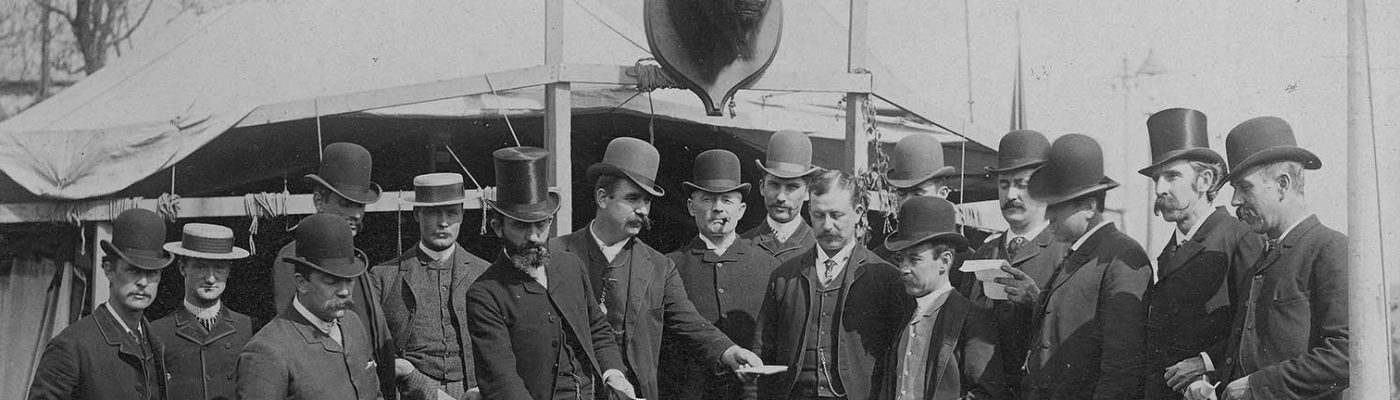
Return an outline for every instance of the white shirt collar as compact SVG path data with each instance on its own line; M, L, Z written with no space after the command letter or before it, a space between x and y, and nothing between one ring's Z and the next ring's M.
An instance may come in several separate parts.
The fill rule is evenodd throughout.
M713 242L706 236L702 234L698 236L703 243L705 243L707 249L712 250L718 255L723 255L727 250L735 241L737 237L737 233L731 232L727 235L726 235L722 242L717 244Z
M628 238L620 241L612 245L608 245L603 242L596 233L592 221L589 225L589 233L602 252L608 262L612 262L615 257L622 251L624 247L632 238Z
M1310 213L1309 215L1294 222L1290 227L1283 231L1281 235L1276 239L1280 241L1288 236L1288 234L1305 220L1312 216Z
M769 226L774 232L775 236L780 242L784 242L791 237L802 223L801 217L796 217L785 223L778 222L770 216L766 216L766 221Z
M209 319L216 318L221 308L221 301L216 301L213 306L206 308L202 308L195 305L185 299L183 303L184 308L199 319Z
M1008 229L1005 234L1006 238L1004 245L1009 246L1012 240L1019 237L1021 238L1025 238L1027 242L1033 241L1049 224L1045 221L1042 221L1024 234L1020 235L1014 233L1012 230Z
M912 318L911 323L916 322L924 317L933 313L940 309L953 289L951 284L943 287L921 297L916 298L917 307L917 311Z
M317 328L328 335L331 335L331 330L335 328L337 321L326 321L313 314L299 301L299 297L294 297L293 306L305 319L309 321Z
M1070 248L1071 251L1077 251L1082 244L1098 230L1112 222L1105 220L1087 230Z
M434 261L440 261L452 255L458 245L454 242L450 247L441 251L435 251L428 248L420 241L418 244L418 250L430 259Z
M857 241L853 237L846 245L833 256L828 257L825 250L818 246L816 248L816 265L819 276L825 277L825 264L827 260L832 260L836 262L834 269L830 274L832 277L838 275L845 267Z
M106 304L105 307L109 312L116 320L123 329L128 333L133 333L132 329L125 323L123 318L117 314L113 308L110 304ZM138 324L138 330L141 328Z

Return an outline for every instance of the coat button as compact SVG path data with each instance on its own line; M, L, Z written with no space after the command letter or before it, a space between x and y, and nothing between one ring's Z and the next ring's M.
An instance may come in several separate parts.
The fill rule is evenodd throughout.
M721 261L720 263L716 263L716 267L719 268L719 267L723 267L724 265Z
M1043 349L1049 349L1050 347L1050 343L1048 342L1042 342L1040 347Z
M721 288L719 288L718 291L718 293L722 294L725 293L725 289Z

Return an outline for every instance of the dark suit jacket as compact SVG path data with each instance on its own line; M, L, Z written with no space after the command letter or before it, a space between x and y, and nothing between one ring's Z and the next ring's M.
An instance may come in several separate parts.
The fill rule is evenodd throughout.
M935 319L927 353L912 356L926 363L924 382L925 391L920 398L928 400L958 400L967 397L977 399L1012 399L1001 372L1000 358L995 355L997 348L995 327L990 315L977 308L960 294L955 291L950 293ZM885 374L879 398L889 400L896 399L897 381L896 376L907 356L899 353L896 348L889 353L885 367L890 373ZM904 323L893 345L898 346L902 338L908 335L910 324Z
M236 399L236 370L239 354L254 333L254 324L249 316L230 310L226 304L220 307L217 320L211 331L206 331L195 316L183 307L152 323L153 331L166 347L164 359L169 375L169 391L171 399Z
M638 239L633 238L630 278L627 283L628 305L608 305L609 309L625 310L625 326L621 329L625 333L623 355L636 381L637 396L651 399L657 397L657 365L659 361L663 331L684 339L699 349L707 360L718 360L734 342L696 311L695 307L689 300L679 274L673 262ZM564 253L594 265L605 265L607 262L586 227L573 233L553 239L554 245Z
M343 346L313 325L290 305L253 337L241 352L238 365L238 398L245 399L313 399L337 400L382 398L372 355L371 344L360 317L350 310L340 320Z
M835 355L838 375L850 399L870 399L878 393L878 383L884 379L884 361L888 351L896 343L900 325L908 320L913 306L913 299L905 294L896 269L857 244L846 264L846 280L840 289L838 311L835 317L838 328ZM765 363L789 366L788 371L759 378L759 399L784 399L792 392L806 346L806 328L811 307L810 288L819 281L815 274L816 251L821 251L815 247L779 267L770 278L760 318L762 326L760 346Z
M1148 399L1181 399L1182 395L1169 388L1163 374L1165 369L1184 359L1195 357L1204 351L1214 362L1224 360L1232 316L1233 283L1258 257L1263 247L1262 237L1252 232L1247 225L1230 215L1222 208L1217 208L1201 224L1193 236L1169 254L1174 245L1169 244L1158 257L1159 279L1147 290L1148 315L1146 329L1148 366L1145 377L1145 394Z
M1348 259L1347 236L1321 225L1315 216L1309 216L1281 239L1279 247L1254 265L1247 281L1241 283L1242 296L1231 334L1231 343L1222 371L1227 371L1225 384L1248 374L1253 398L1283 399L1304 398L1338 399L1349 383ZM1246 318L1253 313L1253 322Z
M390 333L376 343L378 364L390 366L391 374L394 356L400 354L412 334L409 330L413 325L412 318L417 308L417 298L424 295L437 295L435 288L418 288L409 284L415 275L422 273L427 268L419 259L419 247L415 244L411 249L392 261L376 266L367 274L373 298L381 311ZM465 388L477 387L468 323L465 294L471 285L490 265L483 260L471 254L458 245L453 255L452 281L450 287L450 311L459 322L457 332L461 345Z
M1136 242L1109 224L1092 233L1077 251L1072 251L1060 265L1049 287L1042 292L1042 317L1028 356L1028 371L1022 393L1028 399L1087 399L1112 400L1139 398L1142 394L1142 380L1145 373L1145 356L1143 332L1146 310L1142 297L1151 280L1152 271L1146 254Z
M742 233L739 237L751 240L757 246L767 251L781 262L786 262L815 247L816 241L812 228L803 220L786 242L777 241L775 230L773 232L766 219L761 222L759 226Z
M150 323L143 318L139 323L146 334L150 356L143 356L141 345L135 336L126 332L104 304L63 331L48 342L34 376L28 395L30 399L166 399L165 386L165 369L162 360L164 349L158 337L152 333Z
M483 398L509 400L552 400L557 354L566 343L545 340L562 329L560 323L567 322L570 335L585 347L586 365L594 370L594 389L598 394L606 391L598 376L610 369L625 370L619 350L604 315L595 301L581 260L555 247L550 251L554 254L545 269L549 288L544 288L530 276L516 268L503 256L478 278L467 293L467 307L477 376Z

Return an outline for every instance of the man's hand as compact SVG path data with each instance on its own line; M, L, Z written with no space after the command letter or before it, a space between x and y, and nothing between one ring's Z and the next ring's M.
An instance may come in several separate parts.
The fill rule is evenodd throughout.
M637 397L633 386L619 370L611 369L603 373L605 384L619 396L625 399L636 399Z
M1001 277L994 278L994 282L1006 286L1005 290L1009 300L1016 304L1023 306L1033 306L1040 296L1041 291L1035 281L1022 271L1009 266L1003 265L1000 270L1011 275L1011 278Z
M473 387L465 392L464 396L462 400L482 400L483 398L479 387Z
M727 349L721 357L722 362L732 370L736 370L744 368L764 365L763 360L756 354L751 351L736 345ZM738 374L742 380L744 374Z
M1197 380L1205 373L1205 367L1203 359L1198 356L1183 360L1165 369L1164 378L1166 379L1167 385L1175 391L1180 392Z
M399 358L394 358L394 364L395 376L401 379L410 375L417 370L410 362L405 359Z
M1249 376L1245 376L1229 383L1225 390L1225 400L1252 400L1253 398L1249 390L1250 386L1249 381Z
M1207 380L1199 379L1190 383L1182 393L1186 400L1219 400L1215 391L1216 385L1210 384Z

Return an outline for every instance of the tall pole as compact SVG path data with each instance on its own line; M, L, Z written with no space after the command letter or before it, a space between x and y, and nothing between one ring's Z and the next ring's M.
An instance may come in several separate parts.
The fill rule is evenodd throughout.
M572 195L571 108L571 84L567 82L546 84L545 91L545 145L550 154L548 173L548 180L558 191L561 205L555 217L555 233L560 237L573 231ZM545 36L545 64L558 66L564 63L564 7L563 0L544 0L546 13Z
M866 129L867 124L865 107L869 99L869 93L846 93L846 132L844 168L850 173L854 175L869 167L869 138ZM850 7L848 42L848 73L868 73L866 68L867 46L867 0L850 0Z

